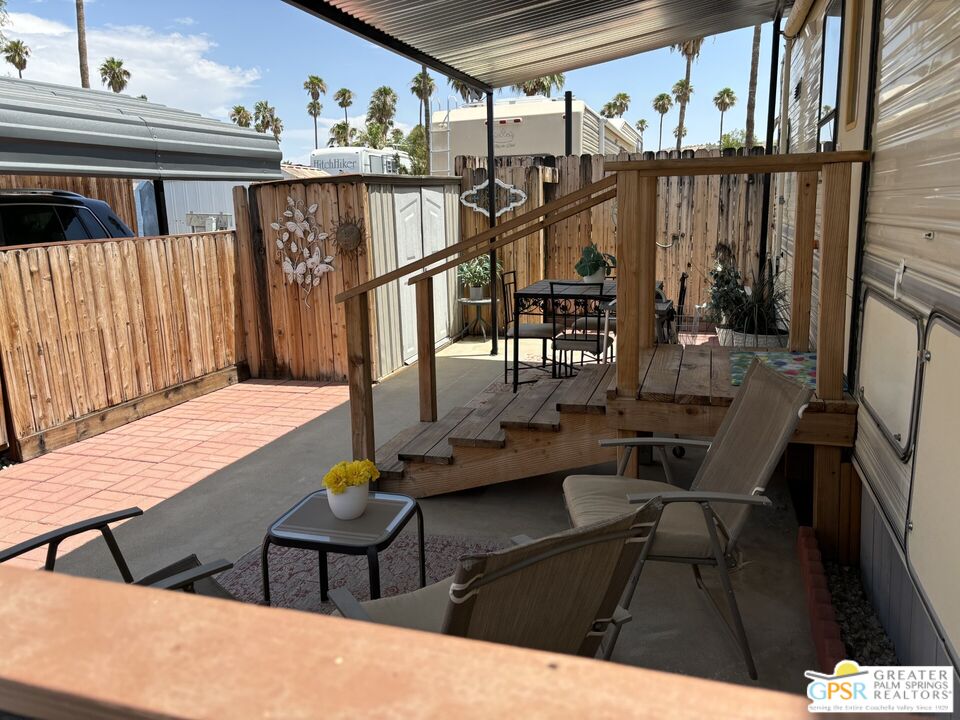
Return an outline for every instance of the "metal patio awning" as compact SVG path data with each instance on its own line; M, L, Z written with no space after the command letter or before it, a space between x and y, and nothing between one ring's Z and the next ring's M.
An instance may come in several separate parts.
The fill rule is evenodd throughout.
M281 154L276 140L271 136L122 94L0 77L0 173L23 174L89 175L151 179L223 180L270 180L283 178L280 168Z
M711 35L771 21L788 0L286 0L288 3L323 18L365 38L484 91L517 83L539 76L563 72L656 49L697 37Z

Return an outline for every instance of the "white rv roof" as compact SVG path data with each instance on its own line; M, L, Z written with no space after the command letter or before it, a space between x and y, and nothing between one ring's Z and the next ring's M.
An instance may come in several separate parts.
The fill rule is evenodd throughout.
M494 104L494 119L500 119L516 117L527 117L553 115L563 115L565 107L563 98L525 97L505 100L497 100ZM450 121L481 120L486 120L486 106L483 102L467 104L450 110ZM585 101L574 99L572 106L574 113L583 113L586 107ZM444 120L446 116L446 111L435 111L432 116L433 122L439 122Z

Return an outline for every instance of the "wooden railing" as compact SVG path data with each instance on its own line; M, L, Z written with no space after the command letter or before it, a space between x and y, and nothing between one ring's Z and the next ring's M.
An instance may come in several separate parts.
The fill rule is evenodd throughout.
M344 303L348 352L348 381L350 394L352 447L354 458L374 458L376 450L374 432L372 388L370 366L372 356L369 319L369 293L382 285L421 270L425 271L408 281L416 286L416 302L420 421L431 422L437 420L436 375L433 294L433 276L495 249L509 244L615 197L616 176L610 176L453 245L340 293L336 297L337 303Z

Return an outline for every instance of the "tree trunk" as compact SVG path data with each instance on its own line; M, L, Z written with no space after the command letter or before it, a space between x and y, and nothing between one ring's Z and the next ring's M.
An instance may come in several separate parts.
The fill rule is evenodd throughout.
M723 147L722 141L723 135L724 111L721 111L720 125L719 144L719 148L722 155Z
M663 126L664 114L661 113L660 120L659 135L658 152L662 151L662 130Z
M748 152L754 146L756 96L759 60L761 35L761 24L754 27L752 50L746 117L745 138L745 148ZM778 41L774 37L774 42Z
M82 88L90 88L86 36L85 19L84 0L76 0L76 9L78 40L79 64L80 68L81 84Z
M317 116L313 118L314 125L315 145L315 149L319 149L318 140L318 121Z
M428 92L423 100L424 121L426 160L426 174L430 176L432 169L432 152L431 125L430 96ZM422 72L426 75L426 67L422 65Z
M682 143L684 134L683 132L685 120L686 107L689 97L689 92L687 97L680 102L679 117L677 132L677 139L676 148L678 156L680 156ZM689 88L693 57L687 56L686 63L685 80L687 88Z

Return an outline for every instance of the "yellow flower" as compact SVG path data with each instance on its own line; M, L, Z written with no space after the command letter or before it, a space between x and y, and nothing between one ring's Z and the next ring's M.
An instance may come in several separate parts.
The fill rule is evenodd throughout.
M371 460L360 460L358 461L343 461L333 466L323 478L323 484L332 494L341 494L349 487L362 485L378 479L380 475L376 466Z

